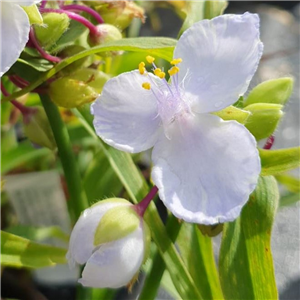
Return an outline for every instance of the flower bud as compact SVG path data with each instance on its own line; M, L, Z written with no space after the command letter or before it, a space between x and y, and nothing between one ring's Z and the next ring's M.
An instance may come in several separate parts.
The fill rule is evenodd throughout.
M98 1L97 6L95 2L95 9L97 10L104 20L106 24L107 23L114 25L123 30L129 26L133 18L140 18L144 24L145 18L144 13L144 9L133 2L129 1L121 0L123 1Z
M89 42L91 46L93 46L100 45L105 43L122 39L122 35L118 28L112 25L108 24L98 24L97 27L98 34L96 35L90 35L89 38Z
M245 107L244 110L251 112L251 114L248 118L245 124L246 127L252 134L256 139L256 140L260 140L268 137L273 134L279 122L283 115L282 105L278 104L266 103L255 103Z
M35 26L35 34L41 46L48 50L54 45L68 28L70 22L68 17L66 14L50 13L45 13L47 14L43 14L43 18L44 24L41 26Z
M48 119L44 110L42 107L35 107L31 114L24 118L24 133L32 143L49 148L49 149L54 150L57 148L56 143Z
M90 86L87 82L72 78L72 75L60 78L50 84L49 89L49 94L53 102L57 105L61 107L68 108L74 108L93 101L97 98L98 94L96 90Z
M82 264L86 264L79 282L84 286L103 288L118 288L132 282L132 280L136 278L141 266L147 257L148 251L150 244L150 236L148 227L141 217L137 214L132 204L124 199L116 198L112 198L97 203L83 212L76 224L71 235L69 249L67 256L70 266L74 266L75 263Z

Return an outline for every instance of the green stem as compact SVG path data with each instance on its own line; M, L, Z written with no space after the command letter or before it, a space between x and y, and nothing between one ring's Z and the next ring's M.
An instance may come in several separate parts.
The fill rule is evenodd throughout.
M75 157L73 152L72 147L67 129L61 118L59 111L57 107L51 100L47 94L42 94L40 98L43 105L49 121L58 149L59 156L61 161L64 172L70 198L72 205L75 220L77 220L83 210L88 207L88 203L87 198L83 189L82 188L81 179L79 171Z
M141 293L139 297L140 300L150 300L155 299L161 280L165 270L166 266L162 257L158 251L154 256L151 269L149 274L145 280L143 288ZM176 239L181 227L181 224L177 218L172 215L170 215L167 221L166 228L168 234L172 242L175 242Z

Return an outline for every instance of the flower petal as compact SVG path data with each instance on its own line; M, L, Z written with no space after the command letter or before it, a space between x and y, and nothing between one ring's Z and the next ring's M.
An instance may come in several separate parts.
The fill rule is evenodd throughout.
M153 180L159 189L159 195L163 202L174 215L189 222L207 224L221 223L234 220L239 214L242 207L255 187L260 171L260 162L255 139L244 126L234 121L224 121L217 116L206 114L201 114L193 116L189 115L174 122L171 131L171 141L162 135L154 148L152 156L154 167L152 171Z
M22 6L30 6L34 4L37 4L41 2L41 0L17 0L19 1L14 1L14 3Z
M127 284L137 273L143 261L144 253L144 248L143 231L141 227L134 231L134 232L122 239L102 245L98 250L97 249L88 261L82 273L82 278L78 281L84 286L103 288L118 288Z
M85 210L80 217L75 225L71 235L69 246L69 250L67 256L70 266L74 266L75 262L80 264L84 264L89 259L93 252L95 248L94 243L94 237L95 231L101 219L106 212L110 209L117 206L122 206L131 205L130 203L122 202L112 202L104 200Z
M160 120L158 113L156 99L154 95L150 90L146 90L142 88L142 83L149 81L149 77L140 74L137 70L132 72L124 73L108 81L105 85L101 95L92 106L92 112L94 115L94 126L97 133L105 142L117 149L133 153L144 151L152 147L156 141L158 136ZM156 80L150 73L152 80Z
M179 80L182 81L186 92L185 96L191 102L192 108L195 112L204 113L216 111L220 110L232 104L238 100L239 96L245 93L256 70L263 50L263 45L260 41L259 36L259 18L257 14L246 13L242 15L225 15L217 17L211 20L206 20L196 23L183 33L177 44L174 53L175 58L181 57L183 60L180 65Z
M1 59L0 76L7 72L19 57L27 42L29 37L30 26L28 17L24 10L19 6L15 4L6 2L1 2L1 26L2 24L1 33Z

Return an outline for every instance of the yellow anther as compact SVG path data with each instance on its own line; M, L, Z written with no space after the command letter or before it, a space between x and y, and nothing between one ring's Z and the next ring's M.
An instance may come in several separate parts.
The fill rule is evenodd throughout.
M147 90L150 90L151 86L149 82L144 82L142 85L143 88Z
M165 72L160 72L157 76L162 79L165 78L165 74L166 76Z
M179 68L177 66L173 66L170 70L168 70L169 75L172 76L178 73L179 72Z
M176 59L174 59L170 62L173 66L174 65L178 64L182 62L182 59L180 58Z
M145 68L145 63L143 62L141 62L138 67L139 69L140 74L144 74L146 69Z
M163 71L159 68L155 68L157 69L153 69L155 70L153 71L156 76L160 76L158 75Z
M152 64L155 60L155 58L151 56L146 56L146 59L148 63Z

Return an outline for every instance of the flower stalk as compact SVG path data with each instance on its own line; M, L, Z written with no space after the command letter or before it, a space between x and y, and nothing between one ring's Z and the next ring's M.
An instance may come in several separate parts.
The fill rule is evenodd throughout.
M73 215L75 220L78 219L82 211L88 207L88 203L86 195L82 187L80 175L76 160L73 152L68 132L66 127L62 120L58 109L55 105L51 100L47 94L42 94L40 98L43 105L53 132L54 137L57 145L58 151L61 161L65 176L69 194L70 196L70 201L72 201Z
M134 206L134 208L138 215L141 215L139 216L143 217L146 210L150 203L157 193L158 192L158 188L155 186L154 186L143 200Z
M69 18L74 20L82 24L89 29L91 35L95 35L96 36L99 34L96 26L95 26L89 21L85 18L77 14L76 13L61 9L44 8L40 8L40 12L43 13L55 13L66 14Z
M99 13L98 13L94 10L89 7L81 5L76 4L73 4L69 5L61 6L61 9L66 10L67 10L75 12L85 12L91 15L97 22L101 24L105 22L104 21L102 17L101 17Z

